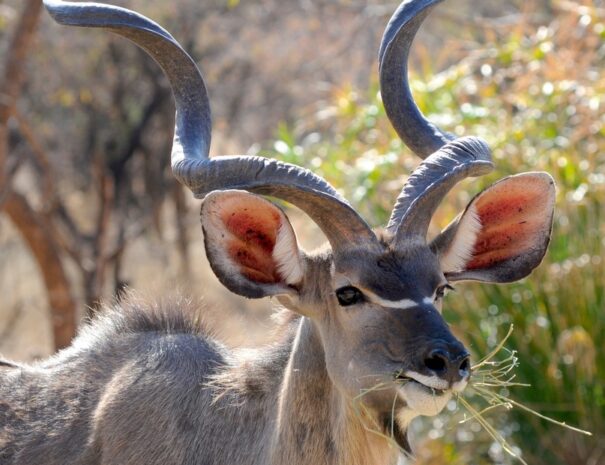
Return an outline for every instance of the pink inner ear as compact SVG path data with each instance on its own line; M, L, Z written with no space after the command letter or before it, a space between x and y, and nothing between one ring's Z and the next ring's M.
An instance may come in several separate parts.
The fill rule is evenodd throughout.
M281 224L280 214L276 207L267 208L267 203L254 198L244 201L239 198L231 202L225 202L221 209L221 220L226 228L232 235L228 240L227 249L230 258L239 265L241 273L250 280L261 283L276 283L280 281L272 254L275 246L277 233Z
M552 207L552 200L549 196L549 185L527 178L511 178L493 186L478 197L474 203L475 210L482 226L474 245L472 259L466 264L465 268L470 270L488 268L506 260L516 257L530 250L543 241L545 232L550 226Z

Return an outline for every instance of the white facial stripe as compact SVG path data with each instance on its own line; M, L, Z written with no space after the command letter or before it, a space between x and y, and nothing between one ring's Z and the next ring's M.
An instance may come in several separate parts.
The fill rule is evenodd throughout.
M410 299L403 299L396 301L381 298L373 294L372 293L369 297L371 301L384 307L392 308L405 309L415 307L420 305L420 303Z
M423 305L433 305L433 298L429 297L424 297L421 302L415 301L411 299L402 299L395 301L387 299L382 298L366 290L364 292L369 298L372 302L387 308L407 309Z

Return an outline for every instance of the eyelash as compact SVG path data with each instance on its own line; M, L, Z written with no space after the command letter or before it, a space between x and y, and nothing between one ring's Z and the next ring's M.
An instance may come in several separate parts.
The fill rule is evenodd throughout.
M448 290L455 291L455 288L448 283L438 287L435 292L435 301L437 301L441 299L445 296L447 292L446 291Z

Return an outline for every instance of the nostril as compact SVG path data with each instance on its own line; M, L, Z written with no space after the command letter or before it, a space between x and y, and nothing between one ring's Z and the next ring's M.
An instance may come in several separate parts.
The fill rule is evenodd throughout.
M443 373L447 371L447 355L440 350L435 350L430 353L428 357L424 359L424 363L426 367L433 371L437 373Z
M467 357L463 359L459 366L459 370L462 375L465 376L469 373L470 373L470 359L467 355Z

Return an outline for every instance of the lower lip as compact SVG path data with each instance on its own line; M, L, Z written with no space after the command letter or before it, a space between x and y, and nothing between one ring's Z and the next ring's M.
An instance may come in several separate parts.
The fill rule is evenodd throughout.
M451 398L452 394L452 390L443 390L432 388L417 381L413 380L408 380L406 384L401 385L399 389L399 393L402 399L406 403L408 412L412 417L420 415L429 416L434 416L441 412Z

